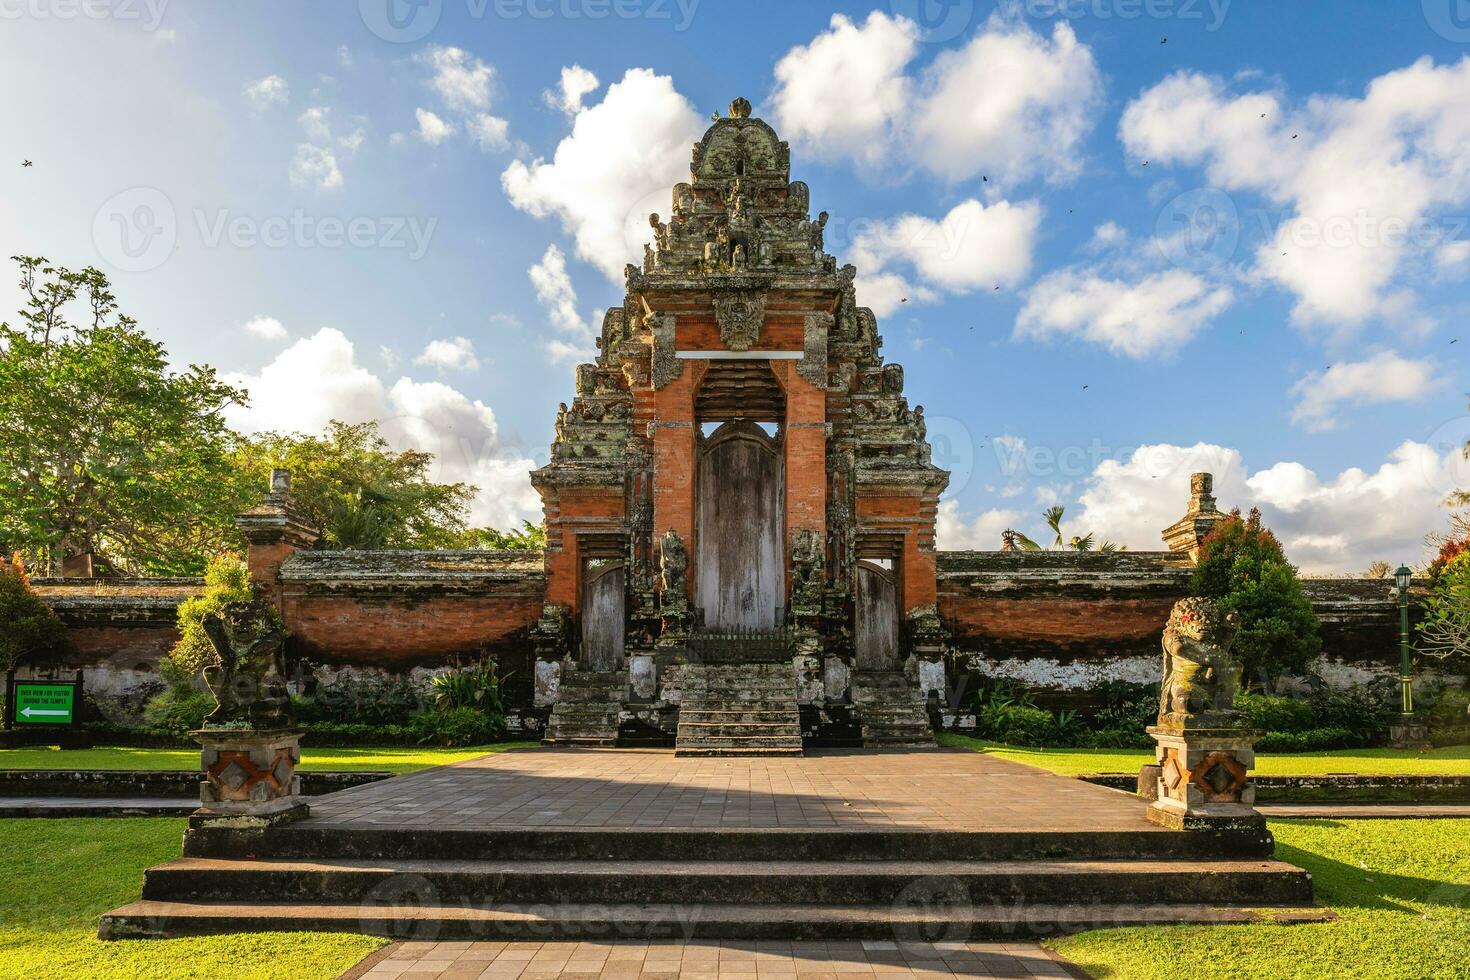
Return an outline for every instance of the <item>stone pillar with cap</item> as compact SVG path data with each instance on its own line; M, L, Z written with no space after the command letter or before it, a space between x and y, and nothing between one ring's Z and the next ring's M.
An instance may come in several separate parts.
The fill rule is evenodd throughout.
M1218 509L1213 492L1213 475L1205 472L1191 474L1191 497L1186 515L1163 532L1163 538L1171 551L1177 554L1187 555L1191 563L1197 563L1203 540L1226 515Z
M319 532L294 506L291 493L291 473L289 469L277 468L271 471L269 491L260 504L236 517L236 524L248 542L247 562L252 582L285 614L279 572L281 567L294 551L313 548L319 538Z

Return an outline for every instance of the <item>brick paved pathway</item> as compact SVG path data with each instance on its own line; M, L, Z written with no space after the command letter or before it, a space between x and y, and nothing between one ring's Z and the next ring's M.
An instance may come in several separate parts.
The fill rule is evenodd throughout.
M1085 976L1035 943L911 943L878 942L788 943L773 942L637 943L521 942L517 943L421 942L390 945L343 976L355 980L654 980L945 980L949 978L1008 978Z
M831 751L793 758L675 758L671 750L534 749L499 753L313 799L311 820L301 825L467 830L498 828L772 828L901 831L1022 829L1040 831L1132 830L1141 833L1167 833L1144 820L1144 803L1127 794L967 750Z

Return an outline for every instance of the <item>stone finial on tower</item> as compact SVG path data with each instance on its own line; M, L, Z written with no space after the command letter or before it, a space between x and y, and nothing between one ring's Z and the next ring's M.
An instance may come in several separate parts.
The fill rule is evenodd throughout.
M313 548L320 536L318 529L312 527L307 518L295 509L291 494L291 474L288 469L276 468L271 471L268 491L261 504L239 515L235 522L248 542L247 561L252 581L280 605L279 568L294 551Z
M1202 541L1225 515L1219 511L1213 493L1213 476L1209 473L1202 472L1191 474L1191 495L1186 515L1163 532L1163 538L1171 551L1177 554L1186 554L1192 562L1197 562Z
M744 119L749 118L752 108L752 104L746 99L742 97L738 97L729 104L729 116L734 119Z

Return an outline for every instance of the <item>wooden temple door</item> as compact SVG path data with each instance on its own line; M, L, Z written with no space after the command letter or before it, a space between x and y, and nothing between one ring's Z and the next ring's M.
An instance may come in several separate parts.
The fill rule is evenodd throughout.
M739 421L722 424L701 444L697 473L697 551L696 600L709 627L768 629L780 626L785 588L784 507L784 470L781 437L768 435L754 422Z
M622 667L625 631L625 565L617 561L589 562L583 580L581 618L582 622L580 662L583 668L595 671L613 671Z
M856 565L856 602L855 661L858 670L893 670L899 668L899 622L897 586L895 572L871 561L858 561Z

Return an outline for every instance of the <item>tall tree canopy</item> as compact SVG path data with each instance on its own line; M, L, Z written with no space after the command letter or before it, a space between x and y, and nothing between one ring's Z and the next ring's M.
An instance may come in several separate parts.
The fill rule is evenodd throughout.
M236 440L223 421L224 408L245 402L245 393L219 381L213 368L194 366L174 372L162 345L148 339L132 319L119 313L106 276L94 267L75 272L38 257L16 257L26 300L15 325L0 322L0 553L21 552L35 568L55 575L64 556L92 552L120 571L143 574L196 574L232 529L241 494L229 456ZM86 312L78 322L70 318L79 306Z
M1269 688L1283 673L1304 671L1321 650L1320 625L1294 568L1287 560L1276 536L1262 525L1260 512L1254 508L1246 519L1237 510L1216 525L1202 543L1192 585L1195 594L1219 600L1224 608L1239 615L1240 625L1234 653L1242 665L1245 680Z
M247 475L254 487L264 488L271 468L282 466L292 470L292 493L297 507L322 533L322 547L337 549L427 549L461 547L467 530L465 514L476 487L461 483L437 484L428 479L434 456L420 451L393 451L381 436L376 421L351 424L333 420L322 436L270 433L253 438L239 448L235 457L238 468Z

